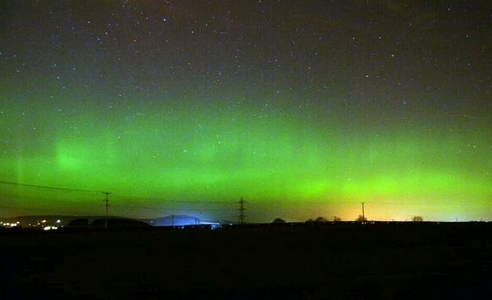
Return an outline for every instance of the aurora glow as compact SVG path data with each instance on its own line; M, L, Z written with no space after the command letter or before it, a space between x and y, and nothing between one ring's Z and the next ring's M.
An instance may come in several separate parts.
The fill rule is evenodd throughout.
M345 8L360 16L368 9L361 4L328 4L313 0L312 5L256 3L250 11L241 1L224 2L223 7L207 1L200 5L187 1L165 5L157 1L124 2L108 1L89 12L89 4L63 5L53 1L23 6L7 1L0 5L0 180L114 192L114 212L121 215L146 216L160 213L138 209L139 205L159 209L169 208L170 200L188 202L236 202L242 195L250 202L250 220L271 220L279 214L295 221L319 215L356 219L361 201L367 202L370 219L408 219L417 214L433 220L491 220L492 121L491 90L491 43L480 38L491 30L474 26L487 17L474 5L455 6L455 10L472 10L476 19L463 25L460 13L423 5L410 12L400 2L374 1L382 10L371 14L375 24L364 24L354 16L345 19L337 9ZM61 212L100 214L102 196L0 186L0 200L6 204L0 214ZM235 218L234 207L210 210L208 217ZM422 15L439 23L428 29L417 21ZM412 34L423 31L429 34L414 42ZM459 20L450 20L449 12ZM278 9L290 14L274 13ZM38 23L38 28L26 27Z

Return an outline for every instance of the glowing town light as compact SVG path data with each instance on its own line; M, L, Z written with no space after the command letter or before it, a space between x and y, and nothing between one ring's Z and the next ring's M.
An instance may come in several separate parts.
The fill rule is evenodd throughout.
M46 226L42 229L45 231L53 230L57 230L59 228L55 226Z

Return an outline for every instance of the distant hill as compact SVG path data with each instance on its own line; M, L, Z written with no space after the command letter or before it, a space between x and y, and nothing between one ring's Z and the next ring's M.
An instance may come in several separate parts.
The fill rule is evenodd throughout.
M104 225L104 216L80 216L58 215L34 215L32 216L20 216L12 218L4 218L0 219L0 221L5 222L14 223L19 222L20 227L34 227L57 226L55 227L67 226L73 222L72 226L78 222L79 226L87 226L87 224L93 224L97 226L98 222L103 222ZM113 216L109 216L108 219L111 224L121 224L121 226L126 226L123 224L127 224L133 221L138 223L134 223L134 225L139 224L145 224L141 226L150 226L147 222L140 221L132 219Z
M4 218L0 219L3 222L19 222L20 226L24 227L49 226L47 225L62 226L67 225L71 220L83 218L90 219L104 218L101 216L80 216L58 215L30 215L26 216L19 216L11 218Z
M200 220L197 218L192 216L182 215L171 215L167 216L150 220L150 224L154 226L177 226L196 225L200 224Z
M124 218L118 218L112 217L114 218L108 218L107 223L108 228L139 228L150 227L152 226L142 221L132 219ZM81 218L72 220L68 223L67 228L104 228L106 220L103 218L92 220L85 218Z
M20 216L12 218L0 218L2 222L14 223L19 222L20 227L37 227L54 226L59 227L64 226L68 226L87 227L87 224L99 226L99 222L104 222L104 216L81 216L59 215L31 215L29 216ZM163 217L152 219L135 219L112 216L108 217L110 223L115 224L123 222L126 223L133 221L154 226L182 226L206 224L223 224L236 223L231 221L212 221L208 220L205 222L194 216L182 215L169 215Z

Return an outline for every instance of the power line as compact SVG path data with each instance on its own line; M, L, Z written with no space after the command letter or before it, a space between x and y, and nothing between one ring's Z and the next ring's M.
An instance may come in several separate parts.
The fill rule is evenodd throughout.
M94 193L102 193L99 191L90 190L58 187L51 186L37 185L20 183L7 181L0 181L0 184L16 186L21 186L25 187L42 189L53 190L69 192L73 192ZM113 193L109 192L101 192L106 195L105 200L105 220L104 227L106 228L108 227L108 223L109 201L109 195Z
M36 185L13 182L5 181L0 181L0 184L18 186L28 187L52 190L56 190L72 192L77 192L96 193L100 193L100 191L88 190L83 189L79 189L67 188L50 186Z
M56 191L74 192L93 193L103 193L105 196L104 203L105 201L105 228L108 228L108 222L110 202L109 196L112 192L104 192L92 190L70 188L50 186L29 184L6 181L0 181L0 184L15 186L21 186L31 188L35 188ZM154 202L157 201L165 201L169 205L177 204L184 205L197 205L201 206L216 205L229 205L234 203L222 201L182 201L159 198L150 198L122 196L117 196L118 199L145 200ZM222 211L225 209L216 207L212 208L183 208L183 207L178 210L189 211ZM140 205L133 205L142 209L148 209L161 212L164 210L160 209L152 208ZM13 205L9 208L17 208L21 209L21 207ZM133 206L128 204L124 204L121 206ZM29 210L38 210L40 209L29 208Z
M187 204L199 204L203 205L216 204L232 204L231 202L221 201L195 201L177 200L173 200L161 198L142 197L138 197L124 196L118 195L117 198L120 199L143 200L152 201L164 201L168 203ZM107 192L93 190L79 189L51 186L37 185L21 183L5 181L0 181L0 185L1 184L16 186L20 186L33 188L37 188L51 190L55 190L71 192L99 193L107 194Z

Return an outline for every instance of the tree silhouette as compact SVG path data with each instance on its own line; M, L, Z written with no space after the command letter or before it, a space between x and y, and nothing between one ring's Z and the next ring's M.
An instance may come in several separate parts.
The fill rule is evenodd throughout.
M323 217L320 216L318 217L317 218L313 220L314 219L309 219L305 221L305 223L312 224L319 223L323 223L327 222L327 219Z
M361 215L359 215L355 221L358 222L367 222L367 218Z
M334 222L341 222L342 220L340 217L336 216L334 216L333 221Z
M412 221L415 222L423 222L423 217L421 216L414 216L413 218L412 216Z
M272 222L272 224L284 224L287 222L281 218L275 218Z

